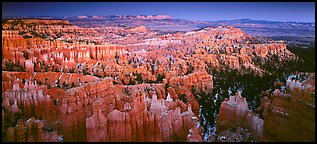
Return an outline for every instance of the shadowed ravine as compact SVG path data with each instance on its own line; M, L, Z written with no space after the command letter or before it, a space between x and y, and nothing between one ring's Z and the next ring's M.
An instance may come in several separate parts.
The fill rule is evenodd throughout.
M307 75L299 75L301 76L293 75L298 71L306 70L304 72L310 72L306 69L311 68L310 65L303 67L303 63L308 63L308 61L292 61L281 63L278 65L271 65L277 62L273 55L271 63L267 63L262 65L263 69L264 68L275 71L270 71L270 74L266 73L261 77L253 74L255 73L240 74L240 72L235 70L224 70L216 72L213 71L211 72L214 76L214 86L212 91L208 94L203 92L199 92L193 89L191 90L195 96L200 96L202 97L198 100L200 105L200 114L201 118L199 124L196 126L203 126L205 131L203 137L205 141L209 141L208 137L216 132L216 116L219 112L219 110L221 103L224 99L236 94L236 92L240 91L242 96L246 98L249 108L256 112L256 110L260 105L260 94L269 89L269 92L273 92L277 88L282 88L280 87L274 87L274 82L281 82L285 84L288 78L295 79L302 81L307 79ZM303 57L312 54L304 50L300 56Z

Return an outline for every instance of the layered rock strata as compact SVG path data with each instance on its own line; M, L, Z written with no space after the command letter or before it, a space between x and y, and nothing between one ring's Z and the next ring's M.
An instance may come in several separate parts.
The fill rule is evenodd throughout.
M220 133L229 129L241 127L246 128L253 134L254 138L258 141L315 141L315 137L314 135L315 131L314 126L315 128L315 83L312 81L316 78L314 74L302 83L297 80L292 80L288 79L286 83L286 91L282 92L278 88L272 93L263 93L260 106L257 110L262 116L256 115L251 111L248 108L245 98L241 97L241 95L230 96L229 100L222 102L219 114L217 116L217 133Z

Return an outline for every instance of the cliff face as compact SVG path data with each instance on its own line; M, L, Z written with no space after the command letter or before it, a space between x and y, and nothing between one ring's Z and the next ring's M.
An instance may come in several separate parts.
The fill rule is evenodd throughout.
M264 130L265 136L264 141L315 141L315 103L315 92L314 94L315 87L315 83L310 83L307 81L314 81L316 75L313 75L304 82L302 83L294 81L288 80L286 84L286 93L282 93L280 90L276 90L270 95L262 98L260 110L263 110L264 126Z
M5 31L6 34L2 36L2 54L6 60L10 60L17 64L20 59L22 66L27 65L23 63L27 60L31 60L32 64L31 67L33 67L33 63L38 62L38 63L43 61L47 64L56 65L54 64L59 64L62 66L72 67L75 68L76 64L75 62L81 62L93 59L98 60L110 60L115 61L115 55L121 56L124 52L124 47L122 46L110 44L104 45L98 45L82 43L66 43L59 40L54 41L50 41L38 38L33 38L25 39L18 35L17 36L17 31ZM27 57L24 56L27 54Z
M169 79L167 79L169 84L172 85L182 85L186 87L186 88L190 90L191 88L195 87L200 90L207 91L211 90L213 86L213 81L212 76L207 73L206 71L201 71L203 72L195 72L188 75L177 77L173 77Z
M49 95L43 95L43 91L47 87L40 87L33 83L27 81L23 89L20 89L18 82L13 84L13 90L6 90L2 95L2 102L3 106L2 111L2 117L5 122L2 127L3 132L6 136L3 140L14 142L14 141L23 142L34 142L53 141L57 141L57 132L49 132L43 129L45 123L55 123L58 119L58 113ZM22 119L33 117L26 121ZM41 121L45 119L45 122ZM34 119L37 118L37 120Z
M178 137L184 141L185 141L184 136L186 136L186 133L193 124L191 118L194 114L190 110L185 112L181 113L180 107L173 111L165 112L161 108L161 104L157 104L153 101L151 104L150 112L141 108L134 107L130 112L122 112L118 110L113 110L106 116L102 114L101 110L98 112L94 112L92 116L86 119L86 130L87 137L91 137L86 141L144 141L148 142L155 141L175 141L174 138ZM137 102L132 104L137 105Z
M88 141L174 141L178 139L185 141L188 130L195 124L191 117L195 116L189 103L187 108L183 111L181 110L187 105L178 100L175 101L169 97L165 97L165 91L162 85L152 85L146 84L131 86L114 86L111 79L104 81L86 85L82 87L74 88L67 91L61 107L61 112L63 113L64 121L63 119L65 133L71 130L77 131L81 129L84 124L87 134L81 133L74 134L70 136L64 136L65 141L77 139L81 136L86 135ZM75 115L80 114L77 112L82 112L86 120L82 119L76 122L69 123L68 120Z
M14 86L14 84L18 84L15 86L18 86L22 88L29 88L38 90L41 89L45 92L49 91L48 87L59 89L63 87L63 83L67 84L68 86L67 88L80 86L81 85L92 82L98 81L102 80L100 78L93 76L73 73L51 72L44 72L46 73L38 72L34 73L24 72L2 72L2 90L4 91L8 90L12 90ZM11 79L17 79L12 82ZM21 82L25 79L25 83ZM54 96L56 94L54 94L50 96Z
M236 128L240 127L249 129L258 140L262 137L263 125L263 120L261 119L252 112L252 110L249 110L248 105L245 98L244 98L238 93L237 95L231 96L230 96L229 100L227 99L221 104L220 111L216 119L217 122L216 127L218 133L234 127L235 128Z
M314 95L315 83L311 81L316 78L314 74L303 83L293 80L293 81L289 79L286 84L286 93L276 89L272 94L268 93L263 93L260 106L258 110L263 117L263 119L249 110L245 98L242 98L240 94L231 97L223 102L222 102L219 114L217 116L217 134L231 128L239 128L237 127L247 128L252 133L256 140L261 141L314 141L315 139L314 133L315 119L315 93Z
M21 20L4 20L2 26L3 30L14 30L19 31L19 34L26 38L35 37L54 39L66 37L73 38L75 37L74 33L80 34L93 35L97 32L93 29L85 29L71 24L69 21L65 20L54 20L28 19L25 19Z
M17 125L13 127L9 127L6 132L6 138L7 142L53 142L58 142L58 136L56 131L52 131L52 132L45 130L45 125L43 121L36 119L33 117L24 122L21 118L18 122Z
M45 119L48 121L55 121L58 119L53 119L54 106L49 95L45 95L43 94L43 90L45 90L45 87L39 87L35 84L33 84L28 81L27 81L23 89L19 88L18 84L14 84L13 86L13 90L8 90L3 93L2 93L4 108L8 115L8 119L14 119L14 117L9 116L10 114L15 115L15 113L18 113L23 116L28 117L34 116L35 117L41 119Z

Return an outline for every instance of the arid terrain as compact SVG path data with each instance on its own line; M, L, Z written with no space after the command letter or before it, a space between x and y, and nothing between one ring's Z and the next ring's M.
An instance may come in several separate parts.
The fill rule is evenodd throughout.
M150 25L158 21L168 23L171 17L163 15L150 16L120 17L115 19L116 23L131 23L135 26L111 25L100 22L87 25L88 21L81 21L62 19L10 19L2 20L2 142L9 142L118 142L176 142L180 141L195 142L209 141L213 142L254 141L315 141L315 68L305 69L303 65L310 62L289 50L289 44L285 41L252 35L235 26L229 25L213 25L198 29L189 29L185 31L154 30Z

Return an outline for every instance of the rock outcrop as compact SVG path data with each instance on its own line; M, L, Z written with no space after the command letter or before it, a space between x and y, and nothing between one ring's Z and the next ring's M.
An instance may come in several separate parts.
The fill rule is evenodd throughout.
M195 72L191 74L179 77L173 77L167 80L170 85L180 85L184 86L188 89L190 90L191 89L194 87L195 87L199 90L208 91L212 89L213 84L213 80L211 75L210 75L205 71L201 72Z
M17 85L18 89L10 90L5 91L2 95L3 99L4 109L6 111L6 115L5 117L13 122L14 122L14 115L17 113L22 116L25 117L35 117L39 119L44 119L48 121L55 121L58 119L53 119L53 117L52 113L54 113L55 109L52 101L49 95L43 95L43 91L40 89L41 90L31 89L26 88L20 89ZM9 120L8 123L9 125Z
M58 136L56 131L52 131L52 132L45 130L45 125L43 121L36 119L33 117L24 122L21 118L18 122L17 125L13 127L9 127L6 132L6 141L9 142L58 142Z
M230 96L229 100L226 99L221 105L220 111L216 118L217 123L216 125L218 134L230 129L245 128L249 130L257 141L315 141L314 132L315 134L315 91L314 93L315 83L311 80L316 78L314 74L306 80L306 82L301 83L298 81L288 79L286 83L286 93L282 92L278 88L272 93L267 92L262 94L261 104L257 111L262 115L260 116L249 110L245 98L241 97L241 95Z
M294 142L303 141L315 141L315 128L315 91L314 93L315 86L314 82L312 83L302 83L288 80L286 84L286 93L282 93L280 90L276 89L273 93L268 96L263 97L261 101L261 105L259 109L262 113L264 121L264 132L265 136L263 141L296 141ZM316 75L312 75L314 76L309 77L306 81L314 80Z
M252 110L249 110L248 105L245 98L242 97L238 91L238 94L234 95L235 96L230 96L229 100L227 99L224 100L221 105L219 114L217 116L216 120L217 124L216 125L217 133L219 133L228 129L232 128L236 128L240 127L249 129L254 135L258 140L262 137L263 125L263 120L261 119L252 112Z
M132 98L122 103L123 107L116 108L115 105L122 102L116 100L115 104L107 104L106 101L100 98L93 102L93 112L92 116L86 119L86 136L91 138L86 141L146 141L148 142L153 141L174 141L178 138L185 142L186 138L186 135L188 131L194 124L191 118L195 115L192 111L190 103L186 111L182 112L179 106L174 109L174 107L168 107L174 103L178 103L170 99L166 101L161 95L158 100L159 91L153 89L157 89L153 86L151 91L152 95L149 95L144 91L131 92ZM136 88L127 87L135 90L140 88L134 87ZM147 97L151 96L151 98Z

